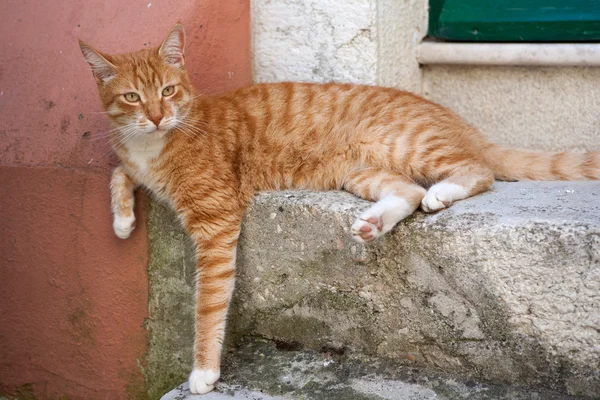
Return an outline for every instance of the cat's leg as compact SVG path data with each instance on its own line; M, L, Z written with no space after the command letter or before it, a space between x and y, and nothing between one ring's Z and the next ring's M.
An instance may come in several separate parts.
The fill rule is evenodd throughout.
M189 232L197 247L196 307L195 324L194 359L194 367L189 379L190 391L195 394L202 394L211 391L220 375L220 362L228 309L234 288L235 274L236 248L240 230L241 215L236 216L223 212L224 215L218 215L212 216L205 213L201 215L185 218L185 222Z
M424 188L416 184L402 174L378 168L368 168L351 172L347 175L343 185L344 189L362 198L377 202L368 209L362 213L351 227L352 235L355 240L361 243L369 242L376 239L392 229L398 222L412 214L418 207L426 192Z
M134 190L136 185L134 181L124 170L122 166L118 166L113 172L110 184L111 194L111 208L114 216L113 227L115 233L119 238L124 239L128 238L135 227L134 202Z
M421 203L422 210L426 212L434 212L448 207L454 202L483 192L489 189L492 185L494 181L494 176L492 171L486 166L475 164L461 167L454 169L449 177L435 184L429 188Z

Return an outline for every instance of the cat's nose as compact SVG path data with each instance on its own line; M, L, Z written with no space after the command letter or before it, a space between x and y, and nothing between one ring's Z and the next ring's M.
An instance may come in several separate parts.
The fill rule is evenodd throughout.
M160 123L163 118L163 115L156 115L154 116L149 116L149 119L156 125L157 129Z

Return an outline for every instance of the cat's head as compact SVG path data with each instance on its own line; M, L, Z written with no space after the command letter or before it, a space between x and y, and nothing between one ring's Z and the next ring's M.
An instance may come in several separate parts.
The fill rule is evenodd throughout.
M194 98L194 89L184 67L184 56L185 34L182 24L178 24L173 27L160 47L122 55L110 55L101 53L80 40L80 48L95 77L101 98L108 116L117 126L116 132L125 135L142 135L163 136L169 131L179 126L184 126Z

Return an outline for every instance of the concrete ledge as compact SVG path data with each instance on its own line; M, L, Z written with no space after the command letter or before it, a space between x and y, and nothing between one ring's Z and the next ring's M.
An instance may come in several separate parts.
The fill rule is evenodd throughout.
M216 390L204 395L192 395L189 391L187 381L165 395L160 400L299 400L437 400L444 399L497 400L564 400L576 398L545 390L534 390L516 386L488 384L410 366L402 366L392 360L362 356L342 355L326 352L290 350L271 342L249 338L242 341L231 356L226 357L220 383L216 384Z
M313 348L345 349L433 366L442 370L482 379L550 387L567 393L600 395L600 260L600 185L596 183L497 183L493 191L458 203L446 211L433 215L418 214L403 223L388 236L374 245L366 247L354 243L347 234L354 217L369 204L344 192L325 193L291 192L260 194L247 216L240 244L236 304L232 313L232 332L258 335Z
M230 317L228 339L231 350L242 336L253 335L276 340L284 348L312 348L334 353L359 354L392 359L402 364L430 367L470 379L523 384L571 394L597 397L600 393L600 212L599 183L497 183L491 192L455 204L449 209L434 215L417 214L400 224L391 234L368 248L354 243L347 232L353 220L369 203L344 192L315 193L302 191L259 194L246 216L239 248L237 289ZM180 231L174 233L170 215L157 206L151 211L152 260L150 274L152 282L148 381L162 383L163 394L184 380L191 364L192 320L190 255ZM160 242L169 244L169 250L153 244Z
M600 44L590 43L463 43L441 42L429 42L425 41L419 45L417 52L417 59L420 64L451 64L474 65L501 65L524 66L600 66Z

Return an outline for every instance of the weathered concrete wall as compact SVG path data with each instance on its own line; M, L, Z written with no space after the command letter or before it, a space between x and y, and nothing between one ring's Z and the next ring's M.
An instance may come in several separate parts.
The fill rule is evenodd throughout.
M416 47L426 32L426 1L362 0L343 1L295 0L276 1L252 0L252 29L254 81L259 82L272 82L276 81L349 82L399 87L408 90L420 92L420 71L416 58Z
M127 242L117 239L112 231L108 191L108 177L116 162L103 136L109 128L103 115L94 80L79 50L78 37L108 52L125 52L159 44L173 24L181 20L186 27L188 42L188 61L194 82L203 90L213 92L250 83L249 3L244 0L222 2L202 1L91 1L69 0L60 2L18 1L8 0L0 3L0 185L0 316L0 395L19 391L38 398L105 399L146 398L142 368L147 345L148 287L146 271L148 252L143 195L139 199L137 230Z
M238 255L238 279L227 338L230 342L243 335L256 335L278 340L292 347L338 350L343 349L428 366L467 377L551 388L566 393L593 396L600 394L598 317L600 313L600 207L592 201L600 194L598 183L499 183L492 192L459 202L447 210L434 215L417 214L371 247L358 245L347 234L352 221L369 203L342 192L323 193L293 192L260 194L244 220ZM162 349L154 364L169 366L158 373L173 379L172 387L185 379L187 370L178 366L188 364L191 357L193 304L188 295L193 291L189 257L191 252L176 224L166 221L154 228L153 236L168 238L169 249L161 250L160 264L153 265L151 275L156 277L152 301L166 306L161 319L155 319L155 330L163 332L155 345ZM175 370L179 376L167 375Z
M426 66L423 70L423 95L452 109L479 128L489 137L501 144L532 149L555 150L600 150L600 120L597 115L600 108L600 69L575 67L568 68L512 67Z
M377 15L375 2L366 0L344 2L291 0L285 1L268 1L256 0L252 2L252 27L254 78L256 82L268 82L288 80L326 82L331 81L346 81L376 83L377 56L376 23Z
M143 326L147 311L147 278L145 268L147 259L146 230L142 223L129 242L120 242L113 234L107 189L108 177L104 171L49 167L2 166L0 170L0 185L3 193L0 199L0 314L3 322L0 326L0 395L17 391L45 399L63 398L82 399L109 398L113 399L140 398L144 391L143 377L137 361L143 358L146 346L146 333Z

